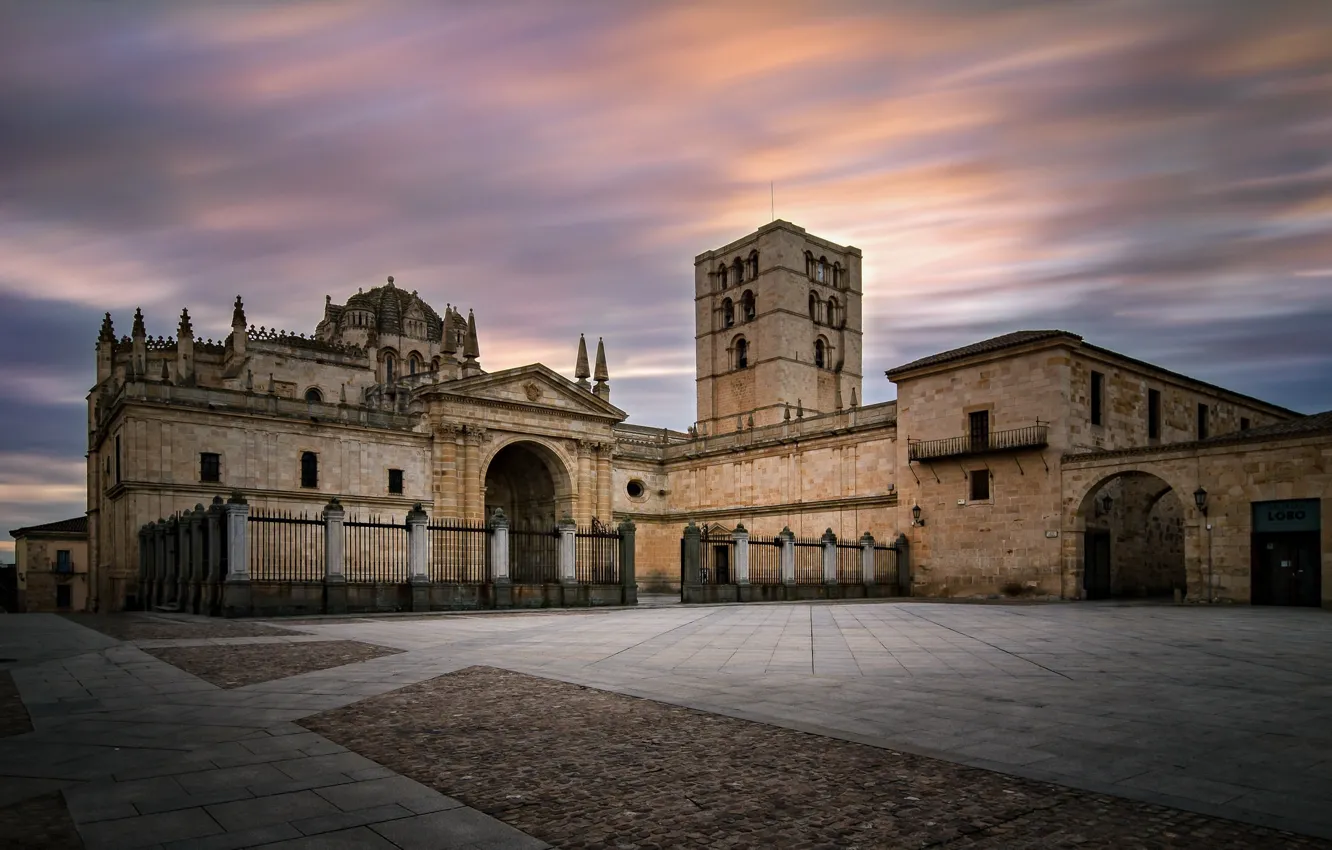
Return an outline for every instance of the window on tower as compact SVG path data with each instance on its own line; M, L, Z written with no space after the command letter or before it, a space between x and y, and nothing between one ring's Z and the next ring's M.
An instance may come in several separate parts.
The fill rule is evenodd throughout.
M736 339L734 346L735 358L735 368L740 370L748 367L748 346L746 340L742 337Z
M830 297L827 303L827 322L830 326L837 327L839 322L839 306L838 302L835 298Z
M733 267L735 284L738 284L744 280L744 266L741 260L738 257L734 262Z
M723 323L724 328L729 328L733 326L735 321L734 308L732 300L728 298L723 301L722 307Z
M758 255L757 251L752 251L748 260L749 269L747 277L752 280L757 278L758 274Z
M721 289L726 289L728 282L727 278L728 276L728 272L727 267L723 264L719 268L717 273Z
M752 291L746 291L742 298L742 311L743 317L745 322L752 321L756 316L756 301Z
M820 257L817 263L816 272L816 280L821 283L826 282L827 268L827 263L826 258Z
M815 342L814 362L817 368L825 368L826 353L824 340L820 339Z

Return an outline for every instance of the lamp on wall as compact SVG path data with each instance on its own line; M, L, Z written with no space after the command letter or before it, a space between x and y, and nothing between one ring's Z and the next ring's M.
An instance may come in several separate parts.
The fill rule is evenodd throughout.
M912 526L924 526L925 522L921 518L921 507L917 504L913 506L911 513L912 515Z
M1099 516L1110 515L1113 504L1113 500L1110 494L1106 493L1102 498L1097 501L1097 511Z
M1204 516L1207 516L1207 491L1200 486L1193 494L1196 507Z

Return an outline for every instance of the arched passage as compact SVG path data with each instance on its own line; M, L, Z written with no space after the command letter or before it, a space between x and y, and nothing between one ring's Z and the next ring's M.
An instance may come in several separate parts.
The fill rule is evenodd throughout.
M486 517L492 516L496 508L501 508L515 529L551 529L564 514L572 512L572 490L568 473L560 459L550 448L534 441L516 441L501 447L491 459L486 469L484 503Z
M1088 489L1078 509L1083 531L1082 573L1079 594L1084 599L1172 597L1176 590L1185 595L1188 586L1186 566L1186 506L1181 496L1169 483L1153 474L1139 471L1124 471L1107 476Z

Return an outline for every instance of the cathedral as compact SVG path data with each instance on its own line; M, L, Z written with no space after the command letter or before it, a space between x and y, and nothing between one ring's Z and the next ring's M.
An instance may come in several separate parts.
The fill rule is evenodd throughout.
M441 312L391 277L336 304L330 296L311 334L253 327L237 295L229 335L221 341L196 339L188 312L182 310L174 337L150 337L138 311L129 335L118 337L109 313L98 336L96 382L88 397L87 610L119 610L137 592L139 528L181 509L242 493L252 506L315 513L335 498L351 512L403 517L418 504L434 518L481 524L499 511L517 528L634 522L638 588L646 592L680 589L682 531L690 524L719 537L743 526L750 534L910 540L913 559L901 595L1088 599L1104 596L1162 596L1193 600L1325 605L1332 596L1331 500L1324 498L1332 471L1332 415L1307 416L1104 349L1063 330L1016 331L878 372L896 384L896 401L863 405L861 253L779 220L694 259L697 416L687 432L631 424L612 400L605 348L579 341L574 381L539 363L488 373L481 364L484 321L449 304Z

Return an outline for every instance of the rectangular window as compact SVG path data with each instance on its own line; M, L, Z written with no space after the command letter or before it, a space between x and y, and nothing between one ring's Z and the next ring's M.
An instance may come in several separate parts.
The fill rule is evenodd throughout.
M969 414L969 434L973 451L984 451L988 448L989 426L989 411L974 411Z
M979 470L973 470L969 473L970 479L970 501L985 501L990 499L990 474L988 469L981 469Z
M1250 419L1247 417L1241 417L1240 422L1240 431L1246 431L1250 429L1251 425Z
M318 468L317 455L313 452L303 452L301 456L301 486L305 488L318 488Z
M71 550L57 550L56 555L56 572L67 573L72 571L72 563Z
M211 453L205 452L200 454L200 481L204 483L215 483L220 482L220 455L216 453Z
M403 494L403 471L400 469L388 469L388 489L391 494Z
M1208 438L1208 405L1200 402L1197 407L1197 439L1203 440Z
M1090 415L1092 425L1103 425L1103 410L1104 374L1092 370L1091 377Z
M1148 435L1149 439L1159 439L1161 430L1160 426L1161 412L1161 395L1159 390L1153 389L1149 389L1148 394Z

